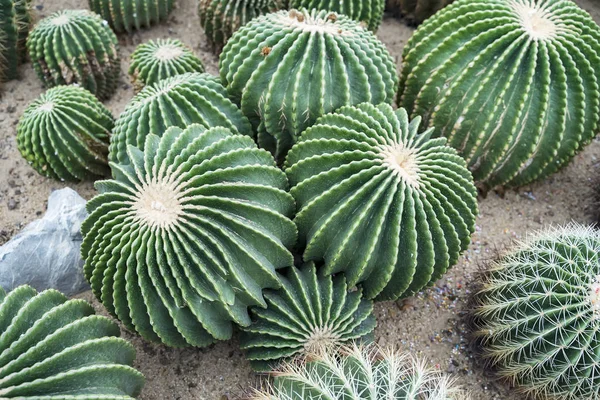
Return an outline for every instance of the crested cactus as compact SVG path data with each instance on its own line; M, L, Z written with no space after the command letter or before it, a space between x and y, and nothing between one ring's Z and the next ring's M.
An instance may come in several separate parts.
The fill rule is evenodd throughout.
M275 270L293 264L293 258L289 250L296 242L296 229L289 217L294 213L294 200L287 192L287 179L268 152L257 148L252 138L221 127L207 129L196 123L183 130L172 126L160 137L153 134L147 135L142 150L130 145L127 149L130 164L110 163L115 180L95 182L100 194L88 202L89 217L82 223L84 271L94 293L111 313L147 340L161 342L171 346L206 346L217 340L227 340L232 336L232 322L242 326L250 325L248 306L266 306L261 289L280 287L280 282Z
M405 48L398 103L414 115L423 116L425 126L434 126L466 160L477 182L486 190L499 186L518 187L546 177L563 167L597 134L600 106L600 64L600 29L588 14L571 1L554 0L459 0L439 12L419 27Z
M344 273L350 287L361 282L366 299L389 300L412 295L439 279L469 245L477 213L476 189L464 161L442 138L431 139L432 130L417 135L420 118L409 122L405 109L394 111L387 103L376 106L365 103L357 106L347 106L321 118L310 128L306 130L288 154L285 168L298 209L295 222L299 230L299 244L304 247L303 260L324 261L323 274Z
M285 277L281 277L282 283L281 289L265 291L266 309L253 308L254 322L251 326L245 328L241 338L241 347L247 351L246 355L256 370L269 370L281 359L304 353L316 352L333 347L337 347L352 340L365 339L370 341L376 324L372 302L362 298L361 289L350 292L345 277L341 274L335 277L318 275L314 263L309 263L300 268L290 267Z
M0 398L25 400L44 399L69 399L90 400L109 399L132 400L138 396L144 383L143 375L131 367L135 358L135 351L132 345L118 337L120 333L117 325L105 317L94 315L94 310L90 304L82 300L71 300L56 290L47 290L40 293L28 286L20 286L7 294L0 287Z
M0 81L14 79L18 77L18 65L24 61L26 53L26 41L32 21L31 12L31 0L0 0L0 64Z
M253 135L252 128L249 122L236 105L230 101L224 88L216 77L204 73L187 73L162 80L153 85L147 86L133 98L116 121L109 149L109 160L123 163L127 161L127 145L133 145L141 148L144 144L146 136L151 133L161 135L170 125L184 128L192 123L199 123L206 127L223 126L237 133Z
M455 0L388 0L386 3L386 9L395 15L404 17L410 22L414 24L420 24L425 20L433 15L441 9L454 1Z
M392 102L397 85L396 67L392 58L384 46L373 34L356 22L343 15L325 11L302 11L293 10L274 13L255 19L235 33L223 50L220 60L220 76L230 95L257 129L259 145L270 150L280 162L301 133L321 116L342 106L369 102L373 103Z
M482 289L476 294L475 321L475 334L481 345L482 354L500 375L534 398L563 400L600 399L600 263L598 257L600 250L600 232L594 229L577 225L571 225L538 234L500 258L484 276Z
M28 105L17 127L17 146L22 155L36 171L45 176L59 180L74 181L97 178L110 175L107 159L110 133L114 123L112 115L93 95L83 88L75 86L60 86L50 89Z
M104 18L116 32L130 32L154 25L162 21L166 20L173 7L174 0L88 0L90 9Z
M98 15L86 10L67 10L57 12L39 22L31 32L27 40L28 52L37 75L47 87L77 83L101 99L105 99L111 96L115 91L120 70L119 51L117 38L110 28Z

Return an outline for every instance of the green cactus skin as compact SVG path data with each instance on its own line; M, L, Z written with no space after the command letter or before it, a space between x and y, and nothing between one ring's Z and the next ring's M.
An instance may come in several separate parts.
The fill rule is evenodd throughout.
M457 262L459 255L469 245L478 212L475 186L463 159L446 142L445 138L431 139L432 130L417 135L420 117L409 123L405 109L394 111L387 103L376 106L365 103L357 106L347 106L318 120L315 125L305 131L288 154L285 168L298 209L295 222L299 230L299 245L305 248L303 255L305 261L324 261L323 274L344 272L350 287L362 282L365 298L379 300L392 300L413 295L438 279Z
M388 0L386 4L386 9L394 14L398 16L402 16L408 20L411 24L420 24L440 10L454 1L455 0Z
M140 148L144 145L146 136L151 133L159 135L172 125L183 128L192 123L199 123L206 127L223 126L237 133L253 136L252 126L236 105L232 103L227 96L227 92L218 79L208 74L194 73L187 73L162 80L152 86L147 86L133 98L116 121L109 149L109 160L121 163L127 162L127 145L133 145Z
M291 267L281 279L283 283L281 289L265 291L266 309L253 308L254 323L244 330L240 340L242 349L247 350L246 355L256 370L270 370L281 358L287 358L307 352L317 352L325 348L336 347L353 340L361 339L372 342L372 334L377 322L373 313L373 303L362 298L362 290L349 292L345 277L341 274L335 277L318 275L314 263L309 263L300 268Z
M101 400L132 400L138 396L144 383L144 376L132 367L136 355L133 346L119 337L120 333L118 326L107 318L95 315L93 307L84 300L70 300L58 291L48 290L39 293L27 285L18 287L8 294L0 287L0 399L38 400L44 399Z
M289 5L290 8L301 9L301 8L331 11L345 15L357 21L362 22L372 31L376 31L381 23L385 7L385 0L352 0L348 1L330 0L290 0Z
M220 76L230 95L258 130L259 146L270 150L280 162L301 133L321 116L342 106L369 102L373 103L392 102L397 85L396 67L392 58L382 43L370 32L348 17L325 11L302 11L292 10L274 13L255 19L235 33L223 50L220 60Z
M26 41L32 21L30 0L0 0L0 59L2 63L0 67L0 80L10 80L18 77L18 71L17 67L25 60L26 50Z
M500 376L508 380L533 398L564 400L599 399L600 395L600 265L598 257L600 250L600 231L574 224L540 233L519 245L497 261L484 276L482 288L476 296L475 321L476 335L481 345L482 354L497 371Z
M90 9L104 18L116 32L130 32L155 25L162 21L166 20L173 8L174 0L88 0Z
M131 63L129 69L129 74L133 83L136 88L140 89L147 85L151 85L163 79L190 72L204 72L204 67L200 59L196 57L192 50L183 44L180 40L174 39L158 39L154 41L151 40L138 46L131 57Z
M405 48L398 103L414 115L423 116L425 126L434 126L467 161L476 181L486 190L500 186L519 187L551 175L569 162L597 134L600 103L600 68L593 67L600 64L600 29L586 12L569 0L460 0L443 9L419 27Z
M30 33L27 42L28 52L37 75L47 87L77 83L101 99L108 99L115 92L120 70L119 49L117 39L115 35L107 24L98 15L86 10L67 10L57 12L39 22Z
M143 151L130 145L127 149L131 165L110 163L115 180L96 182L100 194L88 202L89 217L82 223L84 272L95 294L112 314L147 340L161 342L170 346L206 346L217 340L228 340L232 333L232 322L242 326L249 326L248 306L266 306L262 293L263 288L279 288L280 282L275 270L293 264L293 258L288 248L295 246L297 231L290 217L295 210L293 198L287 192L287 179L268 152L257 148L252 138L219 127L207 129L194 123L183 131L176 127L168 128L162 137L153 134L147 135Z
M73 86L60 86L50 89L28 105L17 127L17 146L22 155L36 171L45 176L55 179L67 181L87 180L110 175L107 158L110 133L114 123L112 115L93 95L81 87Z

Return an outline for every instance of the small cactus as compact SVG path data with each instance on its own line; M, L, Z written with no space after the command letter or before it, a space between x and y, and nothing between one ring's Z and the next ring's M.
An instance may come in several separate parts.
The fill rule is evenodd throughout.
M416 25L420 24L440 10L454 1L455 0L387 0L386 9L395 15L404 17L411 23Z
M138 46L131 57L131 63L129 69L129 74L135 87L140 89L147 85L151 85L163 79L189 72L204 72L204 67L200 59L194 55L193 51L183 44L180 40L174 39L158 39L155 41L149 41Z
M338 346L353 340L364 339L370 341L376 324L372 302L362 298L361 289L349 292L349 288L343 275L339 275L335 277L318 275L313 262L300 268L290 267L285 277L280 278L283 283L281 289L265 291L267 309L253 308L254 322L251 326L245 328L241 338L241 347L247 351L246 355L256 370L267 370L273 367L279 359L290 357L307 352L311 353Z
M154 25L162 21L166 20L173 7L174 0L88 0L90 9L104 18L116 32L130 32Z
M113 116L93 95L81 87L73 86L60 86L50 89L28 105L17 127L17 145L22 155L36 171L45 176L56 179L70 181L93 179L110 174L107 157L110 132L114 124Z
M354 21L343 15L325 11L302 11L293 10L274 13L255 19L235 33L222 52L220 60L220 76L230 95L241 107L242 111L258 131L259 146L270 150L280 162L302 132L315 122L317 118L342 106L367 102L377 103L386 102L391 104L397 85L396 67L392 58L382 43L370 32Z
M31 8L31 0L0 0L0 81L14 79L18 77L18 71L17 67L25 60L26 52L26 40L32 23Z
M92 306L84 300L71 300L55 290L48 290L38 293L30 286L20 286L7 294L0 287L0 399L69 399L88 400L109 399L132 400L138 396L144 383L143 375L131 367L135 358L135 351L132 345L119 337L119 327L107 318L95 315Z
M352 0L348 1L330 0L289 0L289 7L297 9L305 8L306 9L315 9L336 12L347 16L355 20L364 23L371 31L376 31L381 23L383 16L385 5L385 0Z
M574 225L540 233L521 244L499 259L484 276L482 289L476 296L475 321L476 330L475 334L481 345L482 354L500 375L534 398L564 400L600 399L600 263L598 257L600 250L600 232L592 228Z
M518 187L549 176L565 165L598 133L600 116L600 47L600 29L588 14L571 1L555 0L459 0L443 9L419 27L404 49L398 104L414 115L422 115L425 127L436 127L436 133L447 137L450 145L459 150L483 190L499 187Z
M310 128L306 130L288 154L285 168L298 209L295 222L299 230L299 245L304 247L304 261L324 261L323 274L344 272L350 288L361 281L366 299L391 300L412 295L432 284L457 262L460 253L468 247L478 211L475 186L464 162L443 138L431 139L432 130L417 135L420 118L409 122L405 109L394 110L387 103L376 106L365 103L357 106L347 106L321 118Z
M36 72L39 77L47 87L77 83L101 99L109 98L115 91L120 70L118 39L104 20L94 13L84 10L66 10L57 12L39 22L31 32L27 41L28 52Z

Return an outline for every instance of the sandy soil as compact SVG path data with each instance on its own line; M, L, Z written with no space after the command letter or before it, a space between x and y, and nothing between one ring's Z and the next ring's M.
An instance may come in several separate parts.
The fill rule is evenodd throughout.
M480 214L471 246L459 263L436 286L414 298L403 301L378 304L376 309L379 325L376 331L377 343L399 347L427 358L433 367L454 375L473 395L474 399L518 399L504 384L495 381L477 365L468 347L463 317L468 310L466 303L473 286L473 275L500 249L514 241L524 238L528 232L553 224L563 224L573 220L583 223L593 222L597 215L595 190L600 163L600 144L596 140L564 170L546 181L504 194L492 193L480 201ZM145 342L126 331L124 336L132 340L139 352L136 366L146 375L147 383L141 398L145 400L164 399L221 399L234 398L257 379L245 361L236 341L218 344L205 349L171 349ZM5 242L29 222L44 213L49 193L66 185L42 177L30 168L18 153L15 138L16 124L26 105L44 91L30 64L21 66L22 80L7 82L0 104L0 244ZM122 50L121 80L117 94L106 104L116 117L134 94L126 72L130 56L137 44L153 38L178 37L195 49L210 73L217 74L217 57L210 53L196 15L196 0L177 0L177 7L166 24L128 36L119 37ZM399 21L386 17L378 35L399 62L402 49L412 30ZM86 0L33 0L36 15L41 18L59 9L87 8ZM595 0L577 0L600 23L600 2ZM93 185L89 183L69 184L87 199L94 195ZM93 300L89 292L82 297ZM98 303L93 304L102 312Z

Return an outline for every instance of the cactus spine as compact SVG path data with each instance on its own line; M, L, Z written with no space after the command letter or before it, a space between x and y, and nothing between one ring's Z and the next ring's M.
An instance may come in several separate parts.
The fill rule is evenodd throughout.
M14 79L18 77L18 65L24 61L26 53L26 41L32 21L30 10L31 6L31 0L0 0L0 81Z
M90 9L104 18L116 32L130 32L154 25L162 21L166 20L173 7L173 0L88 0Z

